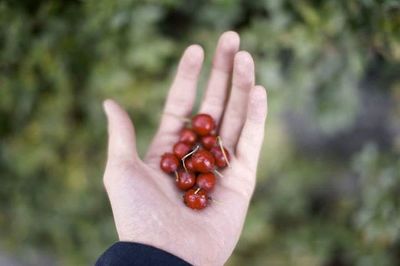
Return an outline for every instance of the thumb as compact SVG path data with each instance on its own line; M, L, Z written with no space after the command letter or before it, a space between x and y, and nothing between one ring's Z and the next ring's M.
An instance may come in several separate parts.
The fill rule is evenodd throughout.
M107 117L108 125L108 161L119 161L121 160L126 161L138 160L138 155L136 149L136 141L134 128L132 123L127 112L123 109L113 100L108 99L103 102L103 107Z

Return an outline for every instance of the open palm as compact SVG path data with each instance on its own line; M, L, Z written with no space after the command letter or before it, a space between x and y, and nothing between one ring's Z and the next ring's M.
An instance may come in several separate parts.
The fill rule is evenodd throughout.
M111 203L117 231L120 240L142 243L165 250L195 265L223 265L231 254L239 238L254 187L259 154L263 139L267 105L265 88L254 84L254 63L249 53L239 50L239 36L234 32L226 32L220 37L213 60L213 66L206 91L199 112L210 114L220 126L219 134L231 155L231 167L222 171L224 178L219 178L211 197L217 200L211 203L205 210L197 211L185 207L182 201L182 192L177 190L171 177L163 173L159 167L160 156L171 149L185 123L176 117L187 117L191 115L196 93L197 82L204 58L202 47L193 44L187 48L182 57L173 83L169 92L160 126L144 160L137 157L134 128L127 113L112 100L105 100L104 105L108 120L109 140L108 159L104 177L104 183Z

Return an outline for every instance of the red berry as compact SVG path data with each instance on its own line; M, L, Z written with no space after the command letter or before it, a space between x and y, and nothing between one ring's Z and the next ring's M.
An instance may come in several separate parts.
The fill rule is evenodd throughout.
M212 173L207 173L203 174L200 174L197 178L197 179L196 183L198 187L208 192L209 191L211 191L214 187L216 182L216 178L214 174Z
M193 173L189 173L184 170L179 170L177 173L176 180L176 184L179 189L183 190L187 190L193 187L196 181L196 178L194 174Z
M217 143L217 137L213 135L206 135L201 138L201 142L204 148L209 150L210 149L216 145Z
M171 153L166 153L162 155L160 163L160 167L165 173L170 174L174 172L178 169L179 165L179 161L177 157L173 154Z
M184 194L183 199L184 197L184 202L189 208L198 210L203 209L207 206L208 201L208 197L206 192L204 190L200 189L194 190L196 189L190 189Z
M193 165L195 170L201 173L205 173L210 172L214 169L215 165L215 161L214 157L209 151L205 150L200 150L195 153L194 153L192 157L193 159Z
M179 141L182 142L186 143L190 145L192 145L196 143L197 137L196 133L192 130L188 128L184 128L180 133Z
M203 136L208 135L215 127L215 123L213 119L210 115L206 114L196 114L192 119L192 127L193 131L197 133L198 135Z
M193 159L194 158L190 157L186 159L185 158L185 163L186 169L190 172L194 172L196 171L194 167L193 160Z
M217 167L222 168L226 167L227 166L230 159L230 155L228 151L224 148L223 149L225 153L228 160L228 162L227 162L223 153L220 146L214 146L210 151L213 155L215 159L215 163Z
M189 153L191 149L191 146L187 144L182 142L177 142L173 147L173 152L178 159L182 159L185 155Z

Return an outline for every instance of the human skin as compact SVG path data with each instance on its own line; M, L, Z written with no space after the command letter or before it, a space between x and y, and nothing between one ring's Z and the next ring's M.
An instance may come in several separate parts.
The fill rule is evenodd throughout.
M231 255L239 239L256 181L256 171L264 135L265 122L267 114L267 96L264 87L255 84L254 63L250 53L239 50L240 37L237 33L230 31L221 35L214 55L212 68L202 103L198 112L210 114L220 126L219 133L225 146L231 154L230 167L222 170L223 178L219 178L212 194L213 200L206 209L198 211L187 208L182 201L182 193L177 190L171 177L161 171L159 165L160 158L163 153L171 151L173 144L178 140L179 132L184 126L184 122L176 117L190 117L195 100L197 83L205 54L199 45L191 45L185 50L180 61L175 78L170 88L158 130L144 159L139 158L136 150L135 129L127 113L114 100L105 100L104 107L108 122L108 157L103 180L111 205L119 240L147 244L171 253L194 265L223 265Z

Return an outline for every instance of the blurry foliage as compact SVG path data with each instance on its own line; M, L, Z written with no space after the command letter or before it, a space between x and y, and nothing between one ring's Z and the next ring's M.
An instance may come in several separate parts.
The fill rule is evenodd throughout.
M100 102L106 97L115 98L129 110L137 128L139 148L143 154L157 125L164 98L181 52L191 42L200 43L208 53L205 61L209 63L219 34L228 29L238 30L242 37L242 47L255 55L258 83L268 86L270 113L258 184L241 241L228 265L400 265L400 78L400 2L396 0L355 0L323 1L318 0L248 1L141 1L135 0L35 1L0 1L0 213L1 247L21 253L23 259L32 262L37 250L44 251L61 264L75 265L91 263L116 238L111 213L101 182L105 154L106 130ZM203 73L208 74L209 64ZM205 74L200 85L205 84Z

